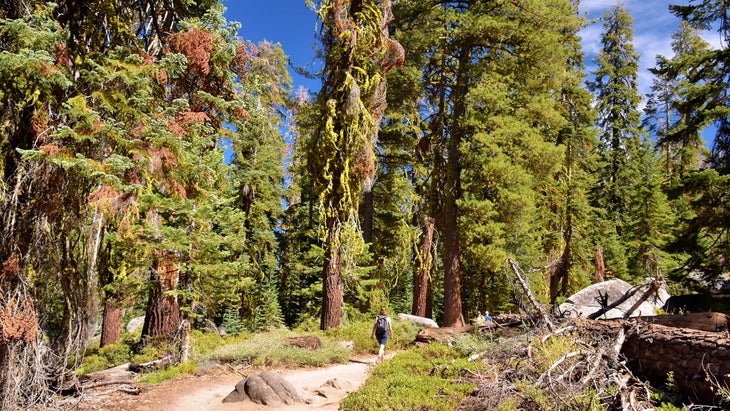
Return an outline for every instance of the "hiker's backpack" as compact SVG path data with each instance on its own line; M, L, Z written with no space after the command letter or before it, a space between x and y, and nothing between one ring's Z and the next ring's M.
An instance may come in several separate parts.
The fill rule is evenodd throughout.
M378 335L382 335L386 333L388 329L388 324L387 317L383 315L379 315L377 318L376 323L376 334Z

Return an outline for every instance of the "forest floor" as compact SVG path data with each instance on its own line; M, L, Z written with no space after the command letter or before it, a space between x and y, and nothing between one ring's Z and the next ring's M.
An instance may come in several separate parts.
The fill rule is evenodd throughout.
M134 395L111 389L86 393L79 402L70 405L69 409L82 411L99 410L130 411L175 411L179 410L218 411L236 410L251 411L257 410L280 411L309 410L333 411L338 409L340 403L350 392L354 392L365 383L376 360L375 356L364 355L354 357L347 363L320 368L304 369L266 369L280 375L297 389L304 402L290 406L271 406L259 405L251 401L222 403L222 400L235 389L235 385L244 378L240 374L216 368L193 375L188 375L152 385L140 385L141 389L139 394ZM337 379L339 389L331 387L322 388L326 381ZM387 358L393 357L393 352ZM254 372L265 371L261 369Z

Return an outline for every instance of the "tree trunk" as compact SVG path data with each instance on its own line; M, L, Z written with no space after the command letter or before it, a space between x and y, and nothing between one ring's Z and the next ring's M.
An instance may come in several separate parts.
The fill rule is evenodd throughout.
M599 247L595 254L595 283L599 283L604 281L605 271L605 267L603 255L602 251Z
M622 327L627 328L626 337L621 352L627 359L627 365L640 377L645 378L657 386L668 383L668 376L671 372L674 388L690 401L698 401L703 404L719 403L722 393L715 386L726 387L730 385L730 350L725 349L730 345L730 338L724 333L702 331L684 328L675 328L641 322L638 326L628 321L605 321L581 319L575 322L581 331L592 333L596 332L604 336L617 334Z
M424 316L427 318L434 318L433 311L433 299L434 301L433 292L433 288L431 279L430 278L428 279L427 292L426 307Z
M344 296L343 291L343 285L341 273L342 268L341 257L341 238L338 238L341 229L339 221L335 218L331 217L327 217L328 232L325 247L323 278L323 296L321 320L321 330L339 327L341 319L343 300Z
M113 344L118 341L121 336L122 317L123 309L119 302L118 296L112 294L107 296L105 303L102 322L102 332L101 336L100 347L104 347Z
M167 342L171 341L177 330L181 320L181 315L178 302L176 297L164 294L177 288L178 270L172 256L157 259L155 268L152 273L151 284L142 335L138 350L152 342L163 341Z
M677 328L686 328L711 332L723 332L728 330L729 319L727 314L716 312L707 312L705 313L690 313L678 315L662 315L641 317L641 320L654 324Z
M421 242L420 253L417 257L415 268L412 311L411 314L422 317L426 317L426 311L428 292L429 275L431 267L432 257L431 250L434 231L434 219L431 217L424 218Z
M189 359L190 347L190 342L191 324L189 319L185 318L182 322L181 327L181 332L180 357L180 362L184 362Z
M6 404L4 401L10 397L10 380L8 377L11 367L11 357L10 353L11 347L9 343L4 342L0 344L0 409L10 408L11 404L10 403Z
M366 182L363 196L362 223L361 225L362 235L364 243L369 244L372 242L373 218L373 200L372 183Z
M458 221L458 212L457 201L461 195L460 175L461 171L461 161L460 146L463 135L466 131L461 124L466 112L466 102L468 70L471 58L469 49L460 49L456 83L454 90L453 128L448 141L448 149L446 169L446 191L444 201L443 215L445 231L444 236L445 255L444 262L444 327L459 327L464 325L462 312L461 289L461 269L460 264L461 248Z
M563 238L564 246L562 254L551 271L550 282L550 307L556 306L556 301L559 294L566 295L572 256L572 236L573 232L572 215L572 211L568 210L566 218L565 226L563 230Z

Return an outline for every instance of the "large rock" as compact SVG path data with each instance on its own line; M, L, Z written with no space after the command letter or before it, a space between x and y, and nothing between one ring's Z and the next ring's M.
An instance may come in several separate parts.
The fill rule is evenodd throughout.
M327 381L319 387L312 390L315 395L326 398L334 398L340 395L344 391L349 393L352 389L352 384L347 381L342 381L335 378Z
M591 285L581 290L568 298L559 308L560 313L566 317L586 317L602 308L601 298L607 296L606 303L610 304L621 298L633 286L619 278ZM656 310L662 308L670 295L662 287L658 292L658 298L650 297L639 306L631 315L632 317L643 316L656 316ZM626 312L636 303L643 294L643 290L639 290L632 297L613 309L605 313L601 318L622 318Z
M139 316L141 317L136 317L130 320L126 327L126 332L131 333L135 331L144 325L145 317L146 316Z
M412 323L416 325L428 328L439 328L438 324L433 320L429 318L422 317L403 313L398 314L399 319L406 321L410 321Z
M301 397L293 385L277 374L267 371L250 376L236 384L235 389L221 402L240 402L249 399L257 404L268 405L282 405L280 404L292 405L301 402Z

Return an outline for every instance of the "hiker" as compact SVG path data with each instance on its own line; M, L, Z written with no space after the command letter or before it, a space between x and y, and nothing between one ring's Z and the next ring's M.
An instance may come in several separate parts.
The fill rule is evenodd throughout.
M490 325L491 327L493 318L490 316L488 311L485 311L484 318L484 320L489 327Z
M371 337L373 339L377 338L379 345L379 351L377 359L379 361L383 361L385 345L388 339L393 333L391 319L387 315L387 311L384 307L380 309L380 314L377 316L372 330Z

